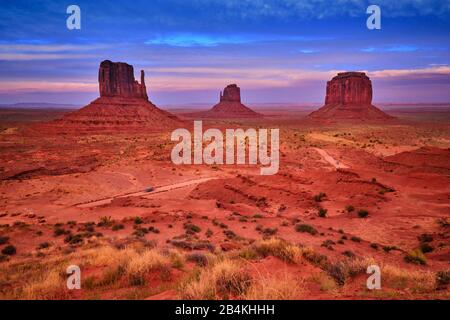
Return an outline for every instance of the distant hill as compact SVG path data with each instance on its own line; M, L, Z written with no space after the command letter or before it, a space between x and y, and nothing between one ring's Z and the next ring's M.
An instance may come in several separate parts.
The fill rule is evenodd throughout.
M35 102L28 102L26 103L2 104L0 104L0 108L5 109L78 109L81 107L80 105L64 104L49 103Z

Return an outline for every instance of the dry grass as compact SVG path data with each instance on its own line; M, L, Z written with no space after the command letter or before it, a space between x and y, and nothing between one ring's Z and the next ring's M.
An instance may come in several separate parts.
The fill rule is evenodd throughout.
M434 272L424 271L414 271L410 270L402 269L398 267L390 265L386 265L382 267L382 287L386 286L390 288L403 290L408 289L415 293L425 293L434 291L436 288L436 278Z
M56 270L50 271L40 279L38 279L26 285L23 289L23 291L20 296L20 299L30 300L39 299L64 299L67 294L65 287L66 282L60 271Z
M242 298L249 300L291 300L298 299L305 291L303 287L304 283L304 279L299 279L289 274L285 273L282 277L276 276L262 277L254 281L246 293Z
M236 298L241 297L246 293L251 284L252 279L249 273L239 262L225 258L211 266L195 274L194 277L182 285L180 289L181 296L185 299L201 300L206 299Z
M271 255L277 257L282 260L289 263L297 263L301 262L302 256L302 250L297 246L291 244L284 240L277 238L270 238L270 239L257 242L253 247L257 254L264 257Z

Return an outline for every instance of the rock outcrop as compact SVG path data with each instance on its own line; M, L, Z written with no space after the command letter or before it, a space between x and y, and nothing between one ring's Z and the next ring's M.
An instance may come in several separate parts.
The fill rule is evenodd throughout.
M81 109L66 115L61 120L57 120L52 124L68 130L109 130L113 131L118 130L139 130L144 129L153 131L166 129L179 124L179 119L175 116L158 108L149 101L146 88L144 71L141 71L141 82L135 81L133 66L120 62L115 63L105 59L100 65L98 78L99 84L100 97Z
M100 65L98 79L99 83L100 97L113 97L136 98L148 99L145 82L145 75L143 70L141 70L141 83L135 80L133 66L123 62L114 63L108 60L104 60Z
M363 72L346 72L340 73L327 83L325 105L321 108L309 115L308 118L312 119L329 121L331 122L341 120L358 120L363 121L392 119L393 118L371 104L373 95L371 79Z
M226 87L220 94L220 101L211 109L205 112L199 112L187 115L188 117L201 118L229 119L236 118L255 118L263 116L252 110L243 104L241 103L241 99L240 88L235 84L231 84Z

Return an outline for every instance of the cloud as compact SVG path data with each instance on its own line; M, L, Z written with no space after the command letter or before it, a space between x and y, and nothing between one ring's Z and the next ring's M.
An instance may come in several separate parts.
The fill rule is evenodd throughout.
M376 52L415 52L419 50L419 47L412 45L396 45L398 46L378 47L369 47L361 49L361 51L369 53Z
M318 37L296 36L277 35L269 34L251 34L229 35L219 35L195 33L172 33L174 34L162 35L156 35L144 43L148 45L165 45L177 47L215 47L220 45L233 44L246 44L262 42L291 41L319 41L324 40L326 41L334 39L331 37Z

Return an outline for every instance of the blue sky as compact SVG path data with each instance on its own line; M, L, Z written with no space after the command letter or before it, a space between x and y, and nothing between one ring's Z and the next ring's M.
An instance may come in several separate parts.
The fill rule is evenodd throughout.
M373 81L375 102L450 102L450 0L428 0L365 1L361 0L219 0L87 1L46 1L0 0L0 103L27 102L31 101L85 104L98 96L97 71L100 61L107 59L127 62L134 65L136 74L139 69L145 69L147 77L147 86L151 100L160 105L199 103L215 103L220 90L229 83L238 83L242 89L243 100L249 103L268 103L281 102L300 103L323 102L326 83L336 72L351 70L367 71ZM369 4L378 4L382 11L382 29L370 31L366 27L366 9ZM81 30L67 30L66 25L66 9L71 3L81 7Z

